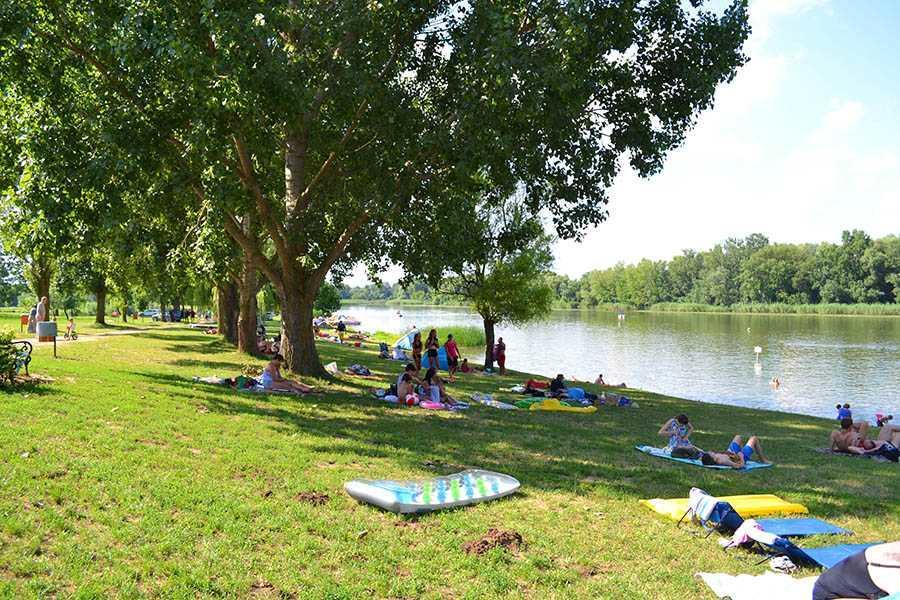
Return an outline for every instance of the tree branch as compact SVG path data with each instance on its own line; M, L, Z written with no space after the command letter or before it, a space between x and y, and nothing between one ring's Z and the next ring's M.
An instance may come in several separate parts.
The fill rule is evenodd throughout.
M282 225L272 214L271 207L264 196L255 176L253 165L243 140L235 133L232 137L239 161L238 174L243 184L253 198L266 227L273 240L278 253L286 258L290 257L287 245L287 237Z

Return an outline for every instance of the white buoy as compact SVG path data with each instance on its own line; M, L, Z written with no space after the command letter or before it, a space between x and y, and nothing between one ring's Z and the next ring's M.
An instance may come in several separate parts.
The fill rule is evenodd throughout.
M762 353L762 349L760 346L756 346L755 345L754 350L756 357L756 362L759 363L760 357L761 351Z

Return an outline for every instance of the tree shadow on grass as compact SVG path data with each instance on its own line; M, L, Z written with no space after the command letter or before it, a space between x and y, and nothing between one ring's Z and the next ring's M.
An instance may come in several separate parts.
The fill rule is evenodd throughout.
M778 492L789 501L792 495L806 498L816 516L869 515L894 515L891 503L847 492L847 483L839 477L823 477L821 471L805 464L806 454L771 469L747 472L714 471L664 462L631 449L641 434L622 430L619 423L610 420L563 414L503 411L477 407L463 413L443 414L386 405L369 397L344 393L310 397L246 393L193 382L171 374L135 373L165 386L165 393L190 403L202 402L210 413L266 420L274 435L304 435L306 448L318 453L376 460L388 458L408 470L447 473L459 467L477 467L509 473L531 488L589 496L598 485L605 493L633 498L684 497L693 485L719 495ZM883 491L875 490L887 500L891 495L889 483ZM373 476L391 477L390 473L369 473ZM428 468L429 461L440 468ZM352 404L353 416L346 414ZM640 420L640 415L627 415Z

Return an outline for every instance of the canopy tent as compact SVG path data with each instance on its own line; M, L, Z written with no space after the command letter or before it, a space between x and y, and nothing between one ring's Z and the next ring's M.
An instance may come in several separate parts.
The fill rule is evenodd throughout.
M393 346L398 347L404 350L411 351L412 349L412 344L415 334L419 332L417 329L413 329L405 334L394 342Z

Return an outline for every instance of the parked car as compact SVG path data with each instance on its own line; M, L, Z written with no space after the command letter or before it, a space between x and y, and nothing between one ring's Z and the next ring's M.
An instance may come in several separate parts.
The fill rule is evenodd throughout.
M146 309L140 313L140 317L145 317L154 318L158 316L160 312L158 309Z

